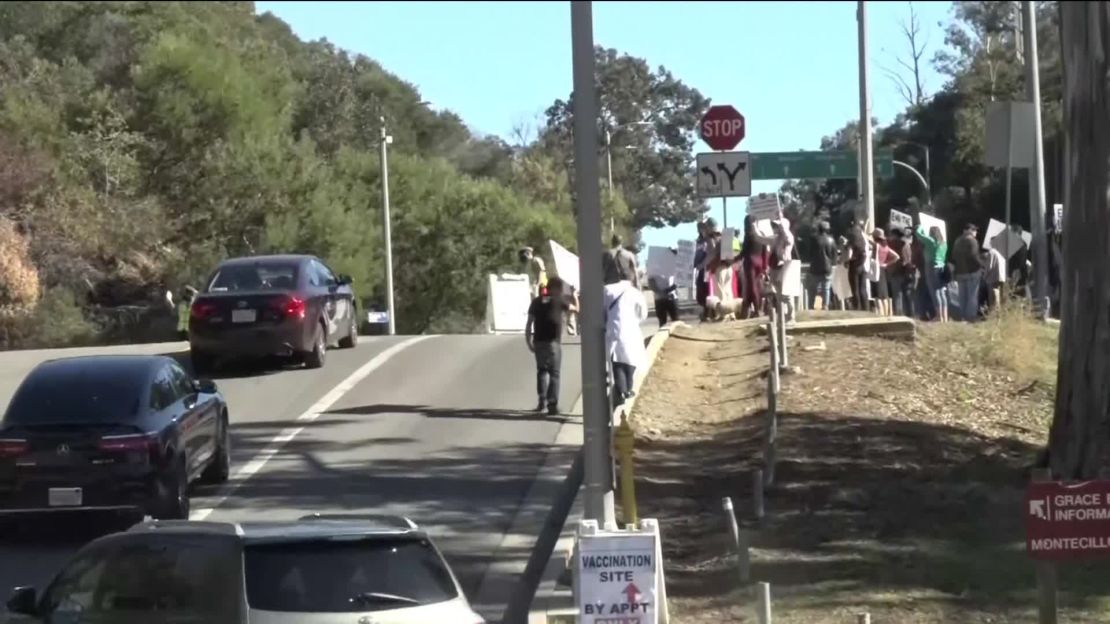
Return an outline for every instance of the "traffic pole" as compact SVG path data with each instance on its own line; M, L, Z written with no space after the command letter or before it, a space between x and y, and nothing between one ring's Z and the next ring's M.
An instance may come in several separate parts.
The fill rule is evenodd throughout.
M603 303L601 225L597 120L599 115L595 81L595 64L592 22L592 1L571 1L574 109L575 183L577 203L577 241L582 269L580 273L581 381L584 428L583 455L584 462L585 518L597 521L603 529L615 526L614 496L612 487L610 443L611 417L607 405L605 382L606 372L602 310Z
M386 297L388 320L388 335L396 335L395 318L391 229L388 177L388 144L392 142L392 137L388 135L384 117L380 117L380 155L383 216L383 231L385 262Z
M858 26L859 86L860 126L859 130L860 140L860 196L865 205L868 223L871 228L875 228L872 138L869 99L867 41L866 6L865 0L859 0L857 16Z
M1026 94L1033 106L1034 128L1034 166L1029 169L1030 191L1031 230L1033 235L1034 280L1033 295L1035 307L1043 304L1047 306L1045 300L1048 289L1048 277L1045 186L1044 181L1044 162L1042 132L1042 123L1035 7L1031 0L1022 0L1022 15L1026 80ZM1049 310L1046 306L1044 313L1047 318Z

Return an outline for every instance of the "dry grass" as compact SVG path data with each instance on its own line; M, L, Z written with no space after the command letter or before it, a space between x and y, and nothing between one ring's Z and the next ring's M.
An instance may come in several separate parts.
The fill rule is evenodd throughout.
M1043 445L1051 412L1055 362L1055 330L1009 311L979 325L924 326L915 345L851 336L806 336L792 343L791 360L802 372L783 378L776 485L767 494L768 521L753 532L754 577L772 582L777 624L854 623L857 612L870 611L874 623L1035 622L1033 569L1024 552L1020 507L1027 469ZM754 621L749 594L737 586L719 499L731 495L742 515L748 511L751 473L759 464L765 405L766 341L751 325L727 324L683 329L667 343L636 405L638 488L642 516L661 519L673 622L687 624ZM1107 566L1082 565L1062 570L1063 622L1110 622ZM825 350L805 349L824 342Z

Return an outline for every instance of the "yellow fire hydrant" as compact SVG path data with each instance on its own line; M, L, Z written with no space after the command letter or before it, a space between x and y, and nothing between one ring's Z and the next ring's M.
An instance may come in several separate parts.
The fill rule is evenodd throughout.
M638 523L638 513L635 492L634 465L634 431L630 425L625 412L621 419L621 423L614 434L614 445L619 462L620 470L620 490L624 524L631 525Z

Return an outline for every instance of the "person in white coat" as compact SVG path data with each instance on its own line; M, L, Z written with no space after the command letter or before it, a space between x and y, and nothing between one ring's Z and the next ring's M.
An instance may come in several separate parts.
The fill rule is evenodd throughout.
M623 280L605 286L603 298L607 354L613 370L614 395L615 405L619 405L633 395L632 384L636 368L643 366L646 362L646 350L640 325L647 317L647 305L642 292L628 280Z

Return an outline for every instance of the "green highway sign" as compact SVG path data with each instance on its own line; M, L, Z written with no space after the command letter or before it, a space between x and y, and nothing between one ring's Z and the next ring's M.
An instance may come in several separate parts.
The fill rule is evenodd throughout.
M853 151L798 151L796 152L774 152L762 153L752 152L750 158L751 179L756 180L817 179L854 179L858 177L859 171L857 154ZM875 151L874 163L877 176L881 178L893 177L893 151Z

